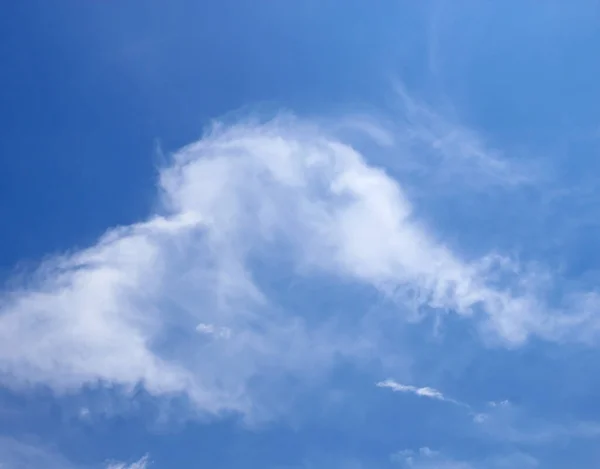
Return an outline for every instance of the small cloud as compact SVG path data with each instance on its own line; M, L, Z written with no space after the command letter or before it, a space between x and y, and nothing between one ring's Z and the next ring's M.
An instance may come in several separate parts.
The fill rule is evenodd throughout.
M231 330L226 327L218 327L211 324L200 323L196 327L196 331L201 334L215 337L216 338L227 339L231 337Z
M409 450L403 450L392 454L390 458L392 462L399 464L401 468L426 469L474 469L470 464L448 458L438 451L434 451L428 447L420 447L417 451Z
M82 407L79 411L79 415L80 419L85 420L89 418L90 416L90 410L86 407Z
M510 406L510 401L506 400L501 400L503 401L491 401L487 404L491 407L495 407L493 408L500 407L506 407Z
M427 447L423 447L419 449L419 454L423 455L421 456L431 457L439 454L439 452L431 450L431 449Z
M130 464L122 462L114 462L109 464L105 469L145 469L149 468L149 462L148 455L142 456L142 458L135 462Z
M508 441L524 445L537 445L560 441L566 441L574 439L596 439L600 434L600 423L591 421L553 421L542 418L530 416L526 410L510 403L508 400L488 402L488 412L475 415L473 421L480 425L478 430L489 438L500 441Z
M460 460L437 451L432 450L427 447L422 447L418 451L408 450L399 451L391 455L391 461L406 469L512 469L516 468L523 469L534 469L539 467L537 460L529 455L524 453L512 453L495 455L482 459L471 461Z
M445 397L442 392L430 387L418 387L410 385L406 385L398 383L393 380L390 379L376 383L376 387L388 388L395 392L409 393L424 397L458 404L458 402L452 399Z

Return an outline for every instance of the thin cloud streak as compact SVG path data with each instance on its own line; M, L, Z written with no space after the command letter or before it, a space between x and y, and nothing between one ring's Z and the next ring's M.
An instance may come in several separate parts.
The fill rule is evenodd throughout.
M421 388L409 385L404 385L396 382L392 380L387 380L380 382L376 383L376 387L388 388L396 392L411 393L416 395L430 398L445 401L447 400L445 396L439 391L435 389L428 387L421 387Z
M418 99L410 93L402 83L397 81L394 87L399 100L400 115L405 124L397 127L395 138L397 144L405 149L410 157L405 160L409 162L414 172L434 173L430 177L435 184L456 187L456 182L460 179L460 190L474 189L487 190L491 187L513 188L535 184L542 176L541 168L530 161L526 163L522 161L518 162L508 158L500 150L489 146L483 137L460 123L452 114L454 110L450 109L445 113L439 112L426 102Z
M539 463L535 458L528 454L519 452L497 455L482 459L473 461L464 461L453 458L439 451L433 450L427 447L422 447L417 450L419 451L407 450L398 451L390 456L391 461L398 464L403 468L420 469L512 469L516 468L523 469L534 469L539 467Z
M388 378L387 380L376 383L377 387L390 389L394 392L408 393L427 398L446 402L466 408L471 410L471 407L467 404L445 396L441 391L430 387L418 387L410 385L404 385Z
M113 462L108 465L106 469L147 469L149 466L149 458L147 454L137 461L130 464L122 462Z
M376 387L389 389L394 392L410 394L456 405L465 409L475 425L477 437L487 439L533 446L564 440L579 439L594 439L600 436L600 423L583 421L563 423L552 422L529 417L523 410L516 407L507 400L496 402L489 402L485 410L476 410L475 406L449 397L439 390L429 387L419 387L399 383L391 378L377 383Z

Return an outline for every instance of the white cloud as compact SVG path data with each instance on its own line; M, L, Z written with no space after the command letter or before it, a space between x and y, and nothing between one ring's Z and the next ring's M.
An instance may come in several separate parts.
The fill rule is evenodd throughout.
M450 108L443 114L434 109L427 103L410 94L402 83L396 83L395 89L399 98L400 114L405 121L405 125L399 127L394 141L406 150L410 157L398 164L406 169L411 169L414 174L427 173L432 184L441 185L446 190L464 191L470 189L489 191L490 186L514 187L531 184L543 177L542 168L529 157L527 161L512 159L499 150L489 146L482 137L460 123L454 115L454 110Z
M422 447L418 451L408 450L400 451L391 455L392 462L399 464L400 467L416 469L512 469L516 468L523 469L533 469L539 467L538 461L528 454L516 452L510 454L493 456L488 458L474 461L464 461L449 457L438 451L434 451L427 447Z
M67 459L55 448L51 446L28 442L4 436L0 436L0 469L85 469L91 466L78 466ZM138 460L131 463L113 461L102 466L108 469L149 469L152 465L147 454Z
M149 466L149 460L147 455L137 461L129 464L122 462L116 462L110 463L107 467L107 469L147 469Z
M530 415L523 409L506 401L489 403L489 411L475 416L474 421L477 425L477 434L499 441L516 443L520 445L543 445L560 441L568 441L576 439L597 439L600 435L600 424L592 421L575 421L571 420L551 421Z
M217 338L228 339L231 335L231 329L224 327L217 327L211 324L200 323L196 327L196 331L200 334L211 336Z
M395 392L411 393L416 395L444 401L448 399L439 391L435 389L428 387L421 387L421 388L409 385L404 385L396 382L392 380L385 380L376 384L376 386L384 388L388 388Z
M390 458L392 462L399 464L402 468L427 469L475 469L475 467L465 462L456 461L445 457L438 451L434 451L427 447L421 447L418 451L408 450L403 450L396 453L392 454Z
M419 387L401 384L391 379L389 379L376 383L376 387L387 388L395 392L407 393L431 399L447 402L470 410L472 408L467 404L456 400L446 396L439 390L429 387Z
M219 125L199 141L180 150L160 173L161 210L143 222L110 230L90 248L47 260L23 286L4 293L0 300L0 380L13 387L42 382L59 391L73 391L85 383L107 382L130 388L140 382L154 395L184 392L199 409L209 412L236 410L248 414L260 411L259 395L268 394L268 407L278 407L268 388L290 372L308 380L318 377L333 361L336 354L359 355L368 344L369 337L353 337L328 326L328 312L324 310L321 324L308 326L299 311L284 311L264 293L256 273L258 259L265 268L288 268L292 275L308 277L316 273L362 282L396 299L400 316L404 311L437 308L478 319L490 334L510 344L521 344L531 333L553 339L580 328L590 317L554 313L537 295L530 278L499 257L471 260L460 258L418 223L401 186L381 169L369 165L359 152L323 129L286 117L264 124L244 123L227 127ZM217 333L229 340L203 340L202 335ZM435 398L437 391L419 387L420 394ZM495 279L499 271L509 279L500 284Z
M600 423L587 421L555 422L531 417L522 409L513 405L507 400L487 402L487 408L484 412L480 412L471 405L449 397L440 391L430 387L419 387L402 384L390 379L376 383L377 387L390 389L394 392L405 393L453 404L464 408L476 426L475 431L478 438L492 439L497 441L531 445L547 444L556 441L578 439L593 439L600 436Z
M490 406L495 408L498 407L506 407L510 406L510 401L506 400L501 400L503 401L491 401L487 404Z

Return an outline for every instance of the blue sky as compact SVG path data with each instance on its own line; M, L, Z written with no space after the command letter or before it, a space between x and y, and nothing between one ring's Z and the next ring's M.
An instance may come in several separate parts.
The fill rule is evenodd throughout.
M395 469L595 469L600 459L600 326L598 188L600 137L600 62L594 59L600 44L600 9L596 1L392 1L324 0L288 1L30 0L3 4L0 16L0 402L0 468L5 469Z

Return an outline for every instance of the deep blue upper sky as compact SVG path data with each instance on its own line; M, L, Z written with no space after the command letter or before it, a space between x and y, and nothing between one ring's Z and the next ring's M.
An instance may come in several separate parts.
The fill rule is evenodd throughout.
M48 469L245 468L594 469L600 460L600 332L598 186L600 138L600 4L591 0L426 1L290 0L272 1L28 0L0 5L0 413L0 468Z

